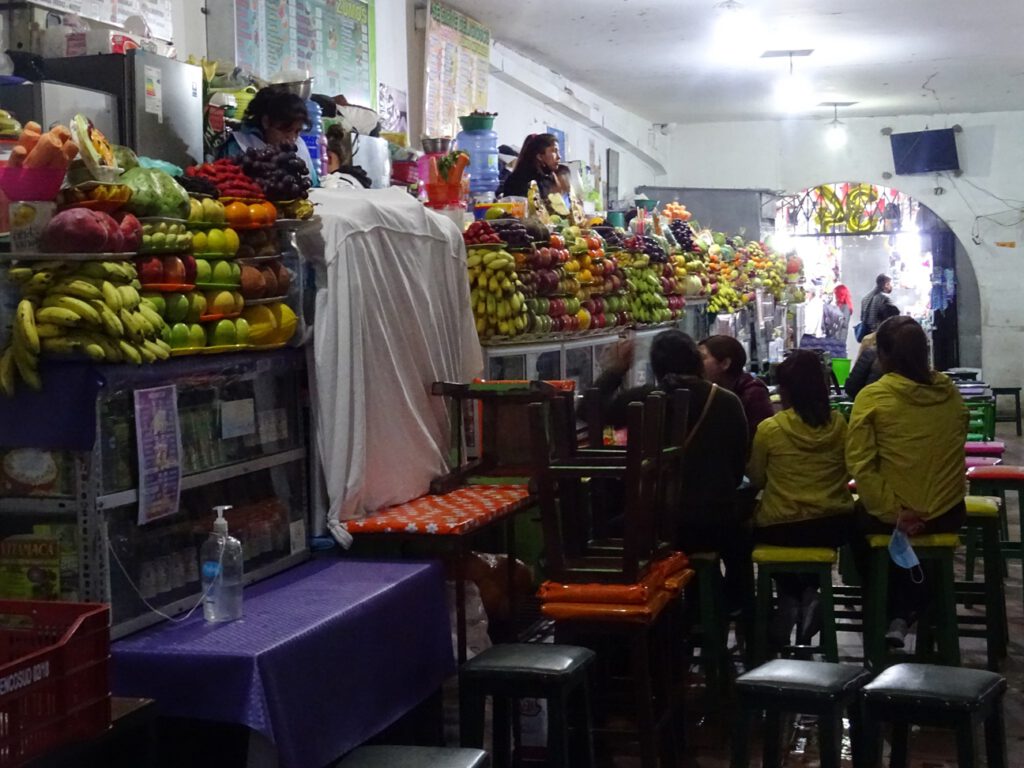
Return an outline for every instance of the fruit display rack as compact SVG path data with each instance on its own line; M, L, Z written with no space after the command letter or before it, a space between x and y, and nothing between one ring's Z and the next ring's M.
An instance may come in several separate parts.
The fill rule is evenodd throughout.
M95 439L92 451L0 447L0 597L39 597L111 603L113 637L117 638L162 620L150 606L171 617L189 611L200 599L198 549L212 527L212 505L233 504L228 516L232 532L244 542L246 584L267 577L309 558L306 530L308 463L305 418L300 394L305 382L305 363L302 351L285 349L275 352L245 353L222 359L206 357L181 358L153 367L106 366L95 369L105 380L97 396L62 406L84 412L90 399L95 413L78 419L78 426L95 420ZM177 513L139 526L134 390L176 384L182 467L180 507ZM241 402L253 410L250 425L238 434L229 427L228 404ZM86 367L89 363L59 362L52 378ZM52 562L44 562L46 546L53 547Z

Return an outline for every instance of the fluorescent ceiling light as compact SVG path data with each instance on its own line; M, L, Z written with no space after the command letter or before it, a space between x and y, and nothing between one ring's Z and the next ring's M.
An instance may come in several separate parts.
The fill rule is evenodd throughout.
M813 103L813 91L810 83L802 76L791 73L782 77L776 84L774 94L776 106L781 111L791 113L803 111L809 108Z
M837 150L846 145L848 138L846 128L841 122L834 121L828 125L825 138L827 146L831 149Z

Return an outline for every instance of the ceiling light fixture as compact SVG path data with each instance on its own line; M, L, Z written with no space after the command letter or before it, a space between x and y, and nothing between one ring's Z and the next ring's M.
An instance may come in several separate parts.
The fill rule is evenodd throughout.
M805 110L810 104L812 100L812 91L810 83L805 79L795 74L793 64L793 56L795 52L791 51L789 57L789 75L778 81L775 88L775 99L779 109L786 112L793 113Z
M834 111L834 118L828 125L825 139L828 147L833 150L837 150L846 145L848 137L845 125L838 120L838 103L833 103Z
M742 67L753 58L763 36L763 30L755 12L737 0L723 0L713 6L716 16L713 23L711 54L716 64L732 67Z

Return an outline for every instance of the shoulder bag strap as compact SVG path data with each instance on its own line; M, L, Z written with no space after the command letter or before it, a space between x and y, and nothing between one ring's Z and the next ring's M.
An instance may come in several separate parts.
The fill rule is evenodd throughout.
M718 384L713 384L701 413L698 419L689 433L683 446L684 451L687 449L705 420L709 412L712 403L719 389Z

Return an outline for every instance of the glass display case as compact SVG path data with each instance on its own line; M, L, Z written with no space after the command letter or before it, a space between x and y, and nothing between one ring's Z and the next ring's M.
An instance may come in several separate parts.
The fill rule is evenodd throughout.
M302 350L283 350L268 353L186 357L149 367L106 366L96 369L104 383L97 396L72 407L95 410L96 433L93 450L82 452L15 448L0 453L0 597L102 601L112 604L112 631L114 638L193 608L200 598L198 549L212 530L213 506L227 504L230 531L244 543L246 583L274 574L309 557L306 525L307 461L302 402L305 389L305 365ZM180 501L174 513L140 525L134 391L175 384L181 451Z

